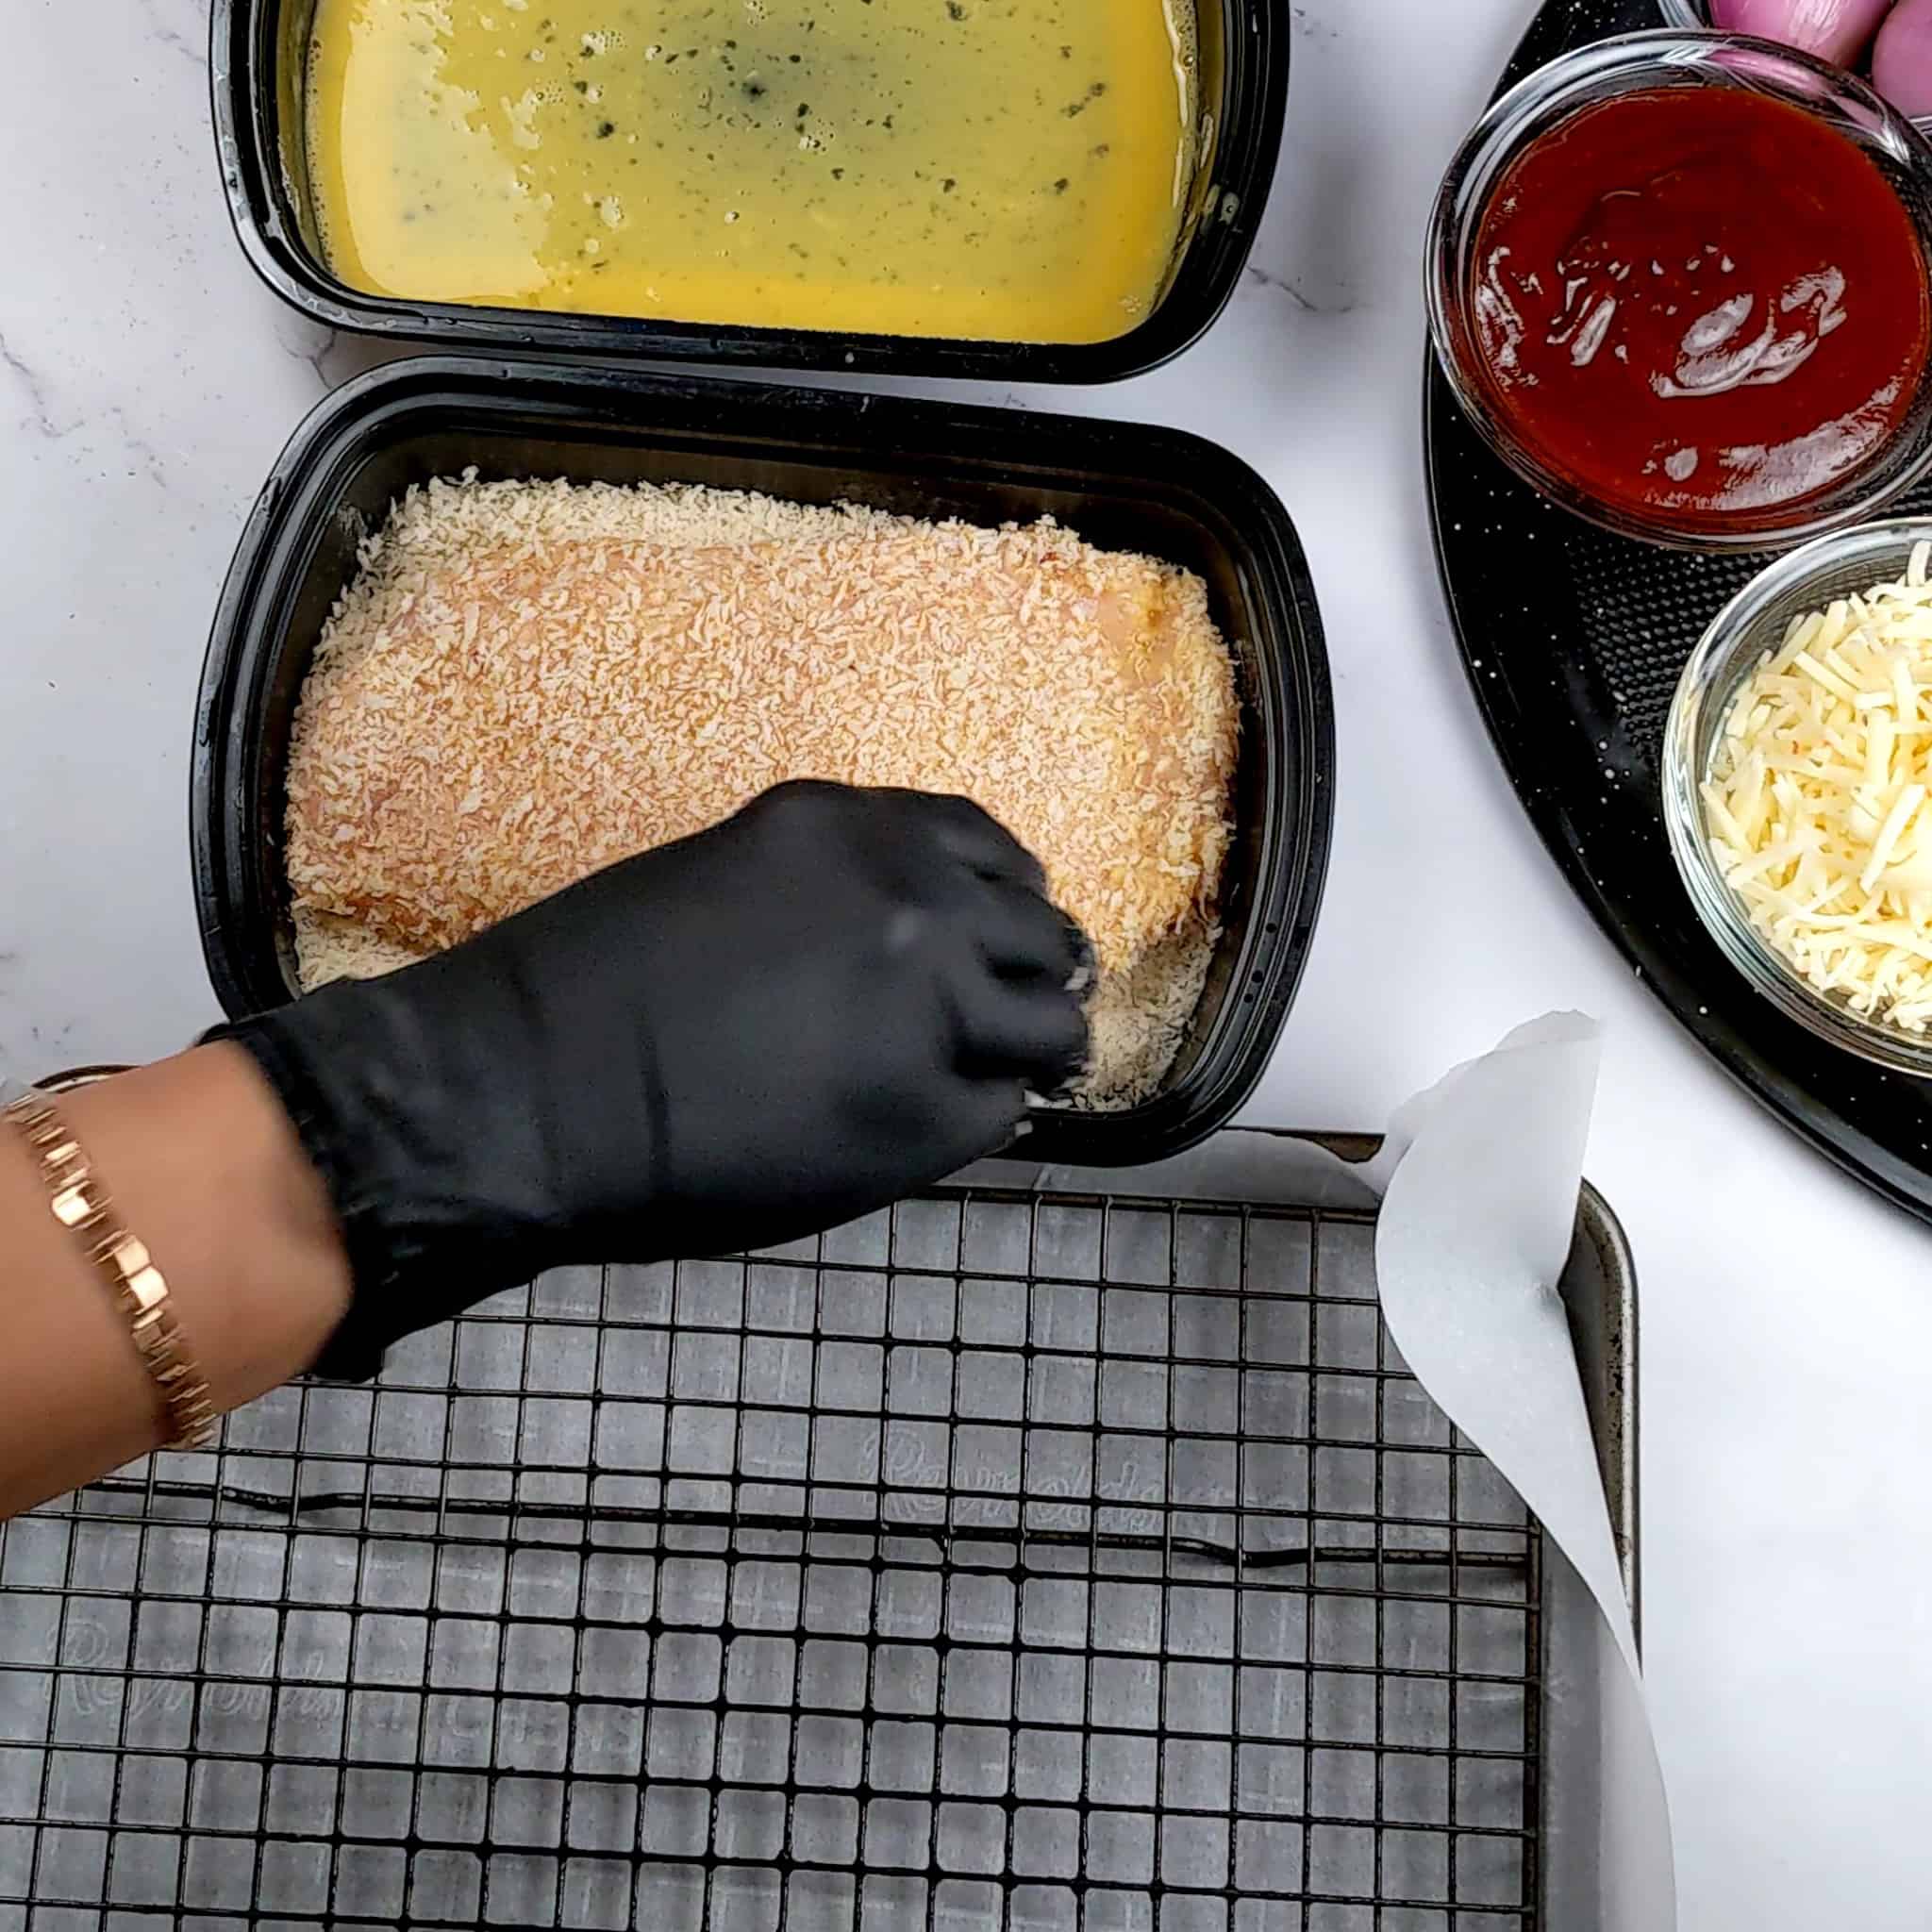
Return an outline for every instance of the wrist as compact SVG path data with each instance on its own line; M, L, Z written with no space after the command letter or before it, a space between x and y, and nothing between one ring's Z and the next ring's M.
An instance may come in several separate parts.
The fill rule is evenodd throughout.
M165 1270L185 1332L222 1408L247 1400L308 1367L347 1310L350 1286L341 1238L325 1191L276 1096L246 1054L228 1044L204 1046L64 1097L62 1109L108 1178L129 1226L142 1237Z

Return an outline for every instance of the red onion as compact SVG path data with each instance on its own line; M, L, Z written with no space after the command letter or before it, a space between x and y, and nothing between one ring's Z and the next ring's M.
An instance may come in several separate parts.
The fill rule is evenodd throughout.
M1932 116L1932 6L1925 0L1900 0L1880 32L1874 57L1874 83L1903 113L1914 117Z
M1769 39L1842 65L1851 66L1878 31L1891 0L1712 0L1712 21L1720 27ZM1906 0L1907 10L1924 11Z

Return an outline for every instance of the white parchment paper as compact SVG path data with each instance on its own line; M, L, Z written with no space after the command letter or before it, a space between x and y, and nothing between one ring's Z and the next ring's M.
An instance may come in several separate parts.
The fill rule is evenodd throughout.
M1557 1291L1572 1240L1599 1058L1599 1029L1581 1015L1556 1015L1515 1031L1490 1056L1459 1068L1400 1112L1374 1171L1385 1189L1376 1239L1377 1278L1385 1319L1402 1356L1437 1403L1498 1469L1543 1524L1558 1570L1551 1585L1557 1614L1591 1638L1551 1677L1556 1722L1589 1708L1598 1754L1596 1857L1587 1856L1588 1818L1563 1818L1567 1900L1553 1903L1554 1924L1612 1932L1670 1932L1675 1924L1674 1860L1665 1790L1643 1698L1639 1657L1566 1313Z
M1566 1732L1559 1753L1546 1736L1545 1761L1585 1771L1545 1790L1542 1825L1548 1922L1555 1932L1673 1932L1676 1923L1673 1848L1665 1790L1644 1700L1638 1650L1567 1315L1557 1291L1574 1236L1601 1044L1594 1021L1560 1013L1518 1028L1491 1054L1457 1068L1398 1112L1374 1162L1355 1166L1312 1144L1257 1135L1224 1135L1192 1154L1130 1174L1037 1166L1030 1178L1040 1188L1340 1206L1382 1205L1375 1241L1379 1293L1393 1341L1429 1394L1498 1469L1545 1527L1550 1617L1545 1680L1550 1728ZM992 1162L966 1176L1012 1186L1012 1165Z

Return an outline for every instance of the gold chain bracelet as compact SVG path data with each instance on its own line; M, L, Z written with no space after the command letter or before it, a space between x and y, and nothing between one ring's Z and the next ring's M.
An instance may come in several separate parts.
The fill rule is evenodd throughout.
M189 1449L204 1446L213 1434L214 1413L208 1388L172 1308L168 1285L142 1242L117 1223L108 1192L56 1108L41 1094L31 1093L3 1108L33 1152L50 1193L53 1217L81 1241L91 1262L107 1281L118 1306L129 1321L133 1341L163 1404L168 1447Z

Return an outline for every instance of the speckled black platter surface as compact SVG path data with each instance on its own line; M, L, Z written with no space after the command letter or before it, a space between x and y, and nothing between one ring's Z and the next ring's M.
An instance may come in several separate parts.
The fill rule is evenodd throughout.
M1535 825L1586 907L1672 1011L1728 1071L1810 1142L1898 1205L1932 1221L1932 1086L1867 1064L1817 1041L1755 993L1705 934L1678 880L1663 832L1657 766L1665 719L1682 666L1711 619L1766 559L1680 555L1601 532L1544 502L1491 455L1463 416L1431 358L1425 406L1426 456L1439 561L1467 672L1500 756ZM1659 25L1654 0L1550 0L1523 42L1507 82L1576 46L1617 33ZM1921 489L1902 508L1932 510L1932 489Z

